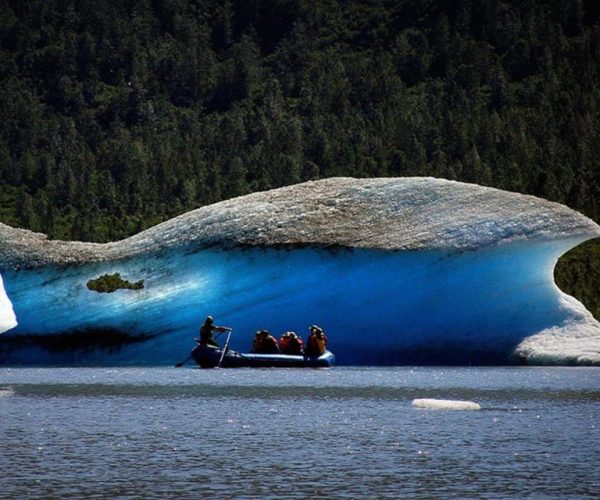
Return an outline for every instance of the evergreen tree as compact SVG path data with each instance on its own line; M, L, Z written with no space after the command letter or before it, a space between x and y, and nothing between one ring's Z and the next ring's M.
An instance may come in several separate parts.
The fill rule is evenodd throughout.
M124 237L187 210L241 194L334 175L365 176L433 175L533 194L567 204L600 222L600 128L600 8L590 0L522 2L459 0L451 2L412 0L385 1L215 0L130 1L104 0L0 0L0 220L64 238L106 241ZM590 250L567 260L576 276L583 275L576 262L597 259ZM597 273L598 265L588 267L590 277Z

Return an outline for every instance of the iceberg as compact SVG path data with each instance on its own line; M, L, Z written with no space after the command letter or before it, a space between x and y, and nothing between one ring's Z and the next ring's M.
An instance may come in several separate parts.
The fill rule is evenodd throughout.
M323 327L340 364L600 364L600 325L579 302L557 289L552 274L559 256L583 241L600 236L600 226L569 208L542 199L480 186L432 178L353 179L330 178L248 195L194 210L126 239L105 244L48 240L44 235L0 224L0 270L8 299L0 302L0 327L13 328L0 336L0 364L172 364L189 354L200 323L210 313L221 324L233 327L232 348L247 351L256 330L265 328L278 335L291 329L306 337L308 325L315 323ZM88 288L89 282L118 273L124 282L144 284L136 289L121 287L107 294ZM12 308L19 324L14 327Z

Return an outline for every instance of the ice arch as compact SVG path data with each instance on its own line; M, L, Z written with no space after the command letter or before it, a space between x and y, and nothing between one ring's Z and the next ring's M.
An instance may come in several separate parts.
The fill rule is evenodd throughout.
M246 349L256 328L267 328L277 333L293 328L304 335L310 322L324 326L339 360L346 363L600 363L600 324L574 299L562 293L553 282L553 270L559 256L581 242L600 235L600 228L587 218L563 206L540 199L478 186L430 178L362 179L339 178L307 183L234 199L190 212L122 241L106 244L47 241L44 236L0 225L0 266L20 325L0 338L0 362L81 363L170 363L188 352L199 321L209 312L235 328L234 347ZM86 289L87 280L117 272L130 281L144 280L144 289L101 294Z

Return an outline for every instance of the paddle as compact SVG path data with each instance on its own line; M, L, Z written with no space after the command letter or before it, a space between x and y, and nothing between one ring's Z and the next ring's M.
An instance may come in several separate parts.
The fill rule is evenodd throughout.
M228 348L230 337L231 337L232 329L229 329L228 334L223 351L220 358L219 362L217 366L220 368Z
M191 359L192 357L190 354L185 360L181 362L176 364L175 367L181 367Z

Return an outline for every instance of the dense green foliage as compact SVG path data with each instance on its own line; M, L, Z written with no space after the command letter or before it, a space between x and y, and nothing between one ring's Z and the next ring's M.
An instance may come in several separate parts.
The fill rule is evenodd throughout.
M600 241L597 239L585 243L570 251L561 258L555 270L555 280L559 288L578 298L596 318L600 319L600 293L599 289L600 279Z
M600 221L600 5L594 0L482 0L0 0L0 221L41 231L55 238L105 241L120 238L190 209L250 192L328 176L437 176L533 194L564 203Z
M111 275L105 274L95 279L92 279L87 282L87 289L101 293L111 293L117 290L122 289L138 290L144 288L144 279L133 283L123 279L120 275L120 273L115 273Z

